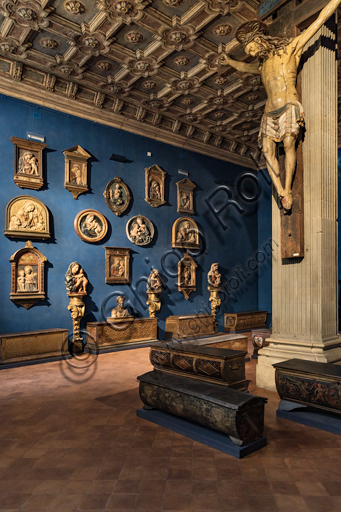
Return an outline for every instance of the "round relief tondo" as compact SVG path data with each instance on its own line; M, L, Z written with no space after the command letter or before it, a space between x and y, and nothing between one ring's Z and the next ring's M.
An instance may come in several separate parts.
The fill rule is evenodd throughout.
M74 228L76 232L80 239L86 242L97 242L101 240L106 236L108 229L108 224L106 218L99 212L95 210L91 209L80 211L75 218L74 223Z

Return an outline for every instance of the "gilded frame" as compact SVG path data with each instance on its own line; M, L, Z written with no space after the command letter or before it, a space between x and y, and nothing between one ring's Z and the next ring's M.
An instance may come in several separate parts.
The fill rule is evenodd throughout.
M98 242L103 239L106 235L108 230L108 224L106 218L101 213L96 210L92 209L83 210L76 215L74 222L74 228L79 238L83 241L93 243Z
M145 201L149 203L153 207L158 207L165 204L165 184L166 172L161 169L158 165L155 164L149 168L145 168Z
M172 248L200 249L199 236L199 232L198 227L196 223L192 218L188 217L181 217L175 221L172 228Z
M177 212L181 214L190 215L194 215L194 189L196 186L192 181L186 178L176 183L177 189Z
M196 291L196 271L197 265L193 259L192 259L189 254L187 250L185 255L178 263L178 284L177 282L179 292L183 293L186 300L188 300L191 292ZM189 269L189 272L187 276L185 276L185 269Z
M122 215L128 207L130 203L131 198L129 190L127 185L123 181L120 177L116 177L108 183L103 194L107 205L111 211L112 211L118 216ZM118 196L116 199L114 196L115 192L114 188L118 190ZM123 200L122 204L119 203Z
M72 193L74 199L77 199L79 195L88 191L89 190L88 183L88 166L87 162L91 155L78 145L63 151L65 158L65 170L64 187Z
M104 246L105 252L105 283L108 284L125 283L129 283L129 277L130 249L126 248L110 247Z
M45 291L45 263L47 260L39 250L33 247L31 241L27 241L25 247L15 252L9 260L11 264L11 286L10 299L14 302L28 309L38 302L46 298Z
M10 139L15 148L14 171L14 181L18 187L23 188L38 190L43 187L44 183L43 172L43 150L48 145L38 142L11 136Z
M5 229L4 233L7 237L18 238L35 238L46 239L50 238L49 211L43 202L34 197L25 195L13 198L6 206L5 221Z

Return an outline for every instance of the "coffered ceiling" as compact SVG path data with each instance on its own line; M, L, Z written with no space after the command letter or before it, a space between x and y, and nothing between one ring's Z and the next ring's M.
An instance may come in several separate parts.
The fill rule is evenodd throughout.
M229 67L220 66L217 59L222 51L227 51L240 60L246 58L235 38L236 28L247 20L257 18L258 0L40 0L0 0L0 92L6 93L74 114L243 165L253 167L252 155L258 157L257 134L266 96L259 77L238 72Z

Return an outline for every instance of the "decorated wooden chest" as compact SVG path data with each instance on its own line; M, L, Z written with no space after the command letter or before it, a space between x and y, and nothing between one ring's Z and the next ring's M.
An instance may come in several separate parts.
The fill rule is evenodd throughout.
M190 346L186 343L185 347L180 347L176 349L166 348L163 343L156 343L151 345L150 350L150 360L155 369L186 375L191 378L220 383L234 388L243 390L247 389L247 382L245 378L245 360L246 352L226 349L222 349L204 346Z
M166 318L165 327L165 333L164 340L177 339L182 339L214 335L217 331L215 319L212 315L199 314L197 315L173 315Z
M239 334L227 334L226 332L222 332L215 335L216 336L207 337L206 340L204 338L201 340L202 344L212 347L223 348L248 352L248 336Z
M29 361L40 359L62 356L68 354L68 329L54 328L32 331L28 331L4 334L0 334L0 364L6 364Z
M132 321L128 320L126 324L122 323L121 318L119 322L95 322L87 323L87 330L88 334L87 339L87 346L95 348L99 350L111 347L122 346L134 343L138 343L153 342L157 341L157 318L139 318Z
M255 356L258 355L258 351L262 348L269 346L269 342L265 340L270 337L272 333L272 329L254 329L256 330L252 330L252 341L254 349L253 355Z
M248 312L228 313L224 313L224 331L231 332L245 331L258 328L266 328L267 311L246 311Z
M337 413L341 413L341 366L335 364L325 363L295 359L290 360L279 363L273 365L276 370L275 378L277 391L282 400L294 402L312 407L326 409Z
M262 437L264 426L264 406L268 399L239 391L219 384L215 384L168 373L162 371L154 370L138 377L140 384L139 390L141 399L148 408L158 409L228 435L234 444L242 446Z

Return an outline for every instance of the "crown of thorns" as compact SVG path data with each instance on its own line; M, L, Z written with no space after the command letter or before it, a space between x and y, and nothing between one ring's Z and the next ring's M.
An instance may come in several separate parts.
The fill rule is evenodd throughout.
M259 20L253 20L245 23L241 25L238 29L236 33L236 39L242 44L244 48L248 44L256 37L260 35L267 35L268 30L266 24Z

